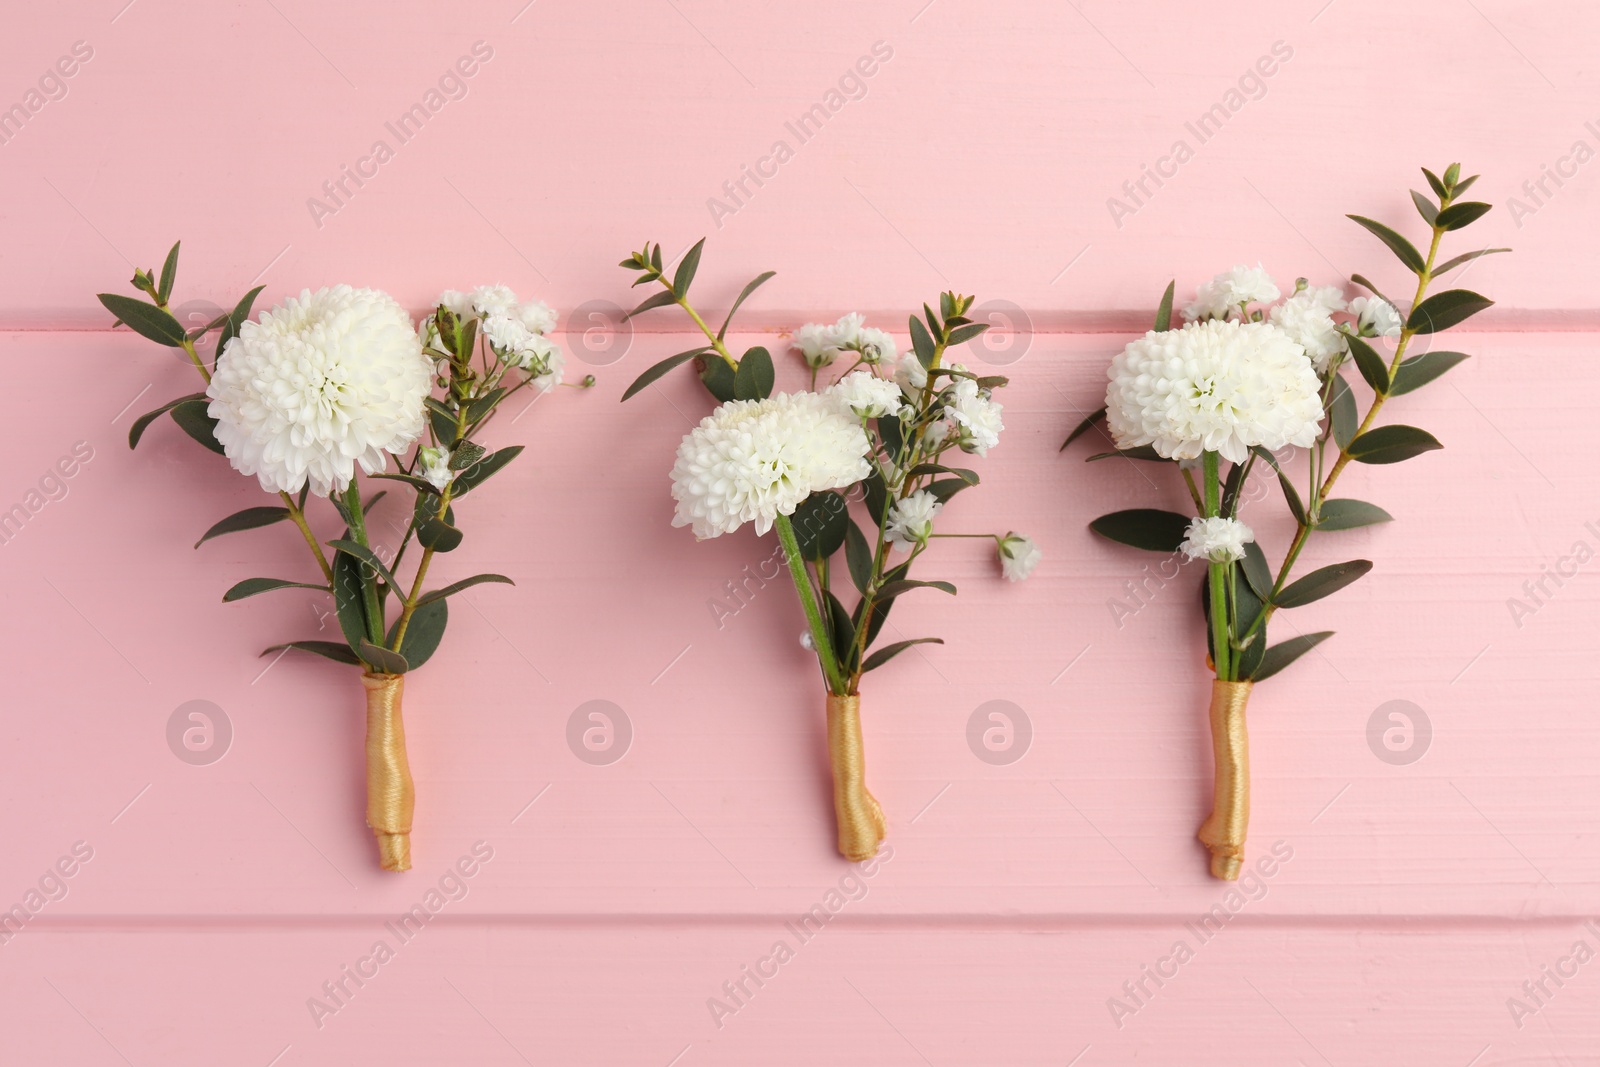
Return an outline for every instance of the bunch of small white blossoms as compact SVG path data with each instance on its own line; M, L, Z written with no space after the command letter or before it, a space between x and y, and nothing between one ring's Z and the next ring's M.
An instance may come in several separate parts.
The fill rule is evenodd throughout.
M934 525L954 497L980 482L977 472L949 464L957 453L985 456L1003 431L1003 407L992 395L1007 379L981 376L946 358L952 349L979 336L988 326L968 317L974 298L947 292L908 321L911 351L899 356L893 338L850 313L831 326L807 323L791 338L812 378L812 390L774 394L776 371L768 349L757 345L736 358L723 341L733 314L714 332L686 298L700 261L703 241L691 248L669 280L656 244L622 262L639 275L635 285L655 282L664 287L629 314L677 303L704 334L705 344L651 366L624 394L625 401L680 364L695 361L701 380L721 405L682 440L671 475L675 526L689 526L701 540L735 532L749 522L759 535L775 529L807 622L802 644L815 654L825 684L840 852L854 861L874 855L885 832L882 812L863 784L858 700L861 677L916 645L943 642L938 637L903 640L872 649L897 598L922 588L955 595L952 583L911 579L910 568L938 537L977 537L995 541L1003 575L1015 581L1028 576L1041 556L1036 544L1020 534L936 534ZM734 310L773 274L769 271L750 282L732 305ZM815 375L825 366L838 369L833 381L818 390ZM852 609L839 598L847 580L858 596ZM865 527L851 511L859 498Z
M1481 217L1491 205L1461 198L1476 177L1463 178L1454 163L1440 175L1423 170L1434 197L1413 190L1411 197L1430 234L1426 255L1395 229L1363 216L1348 216L1384 243L1413 277L1416 292L1407 312L1359 273L1351 278L1371 294L1346 301L1340 288L1297 281L1287 298L1263 267L1238 266L1201 285L1180 329L1170 328L1174 286L1167 287L1153 330L1128 345L1111 363L1105 407L1081 423L1066 440L1069 444L1104 420L1115 449L1089 457L1173 462L1197 514L1137 508L1101 516L1090 527L1101 536L1133 547L1206 561L1204 617L1214 681L1211 717L1217 762L1216 807L1199 834L1212 854L1212 874L1231 879L1239 876L1248 809L1244 711L1252 683L1272 676L1330 636L1331 632L1306 633L1269 647L1266 626L1277 610L1308 605L1356 581L1374 566L1364 558L1326 565L1291 582L1291 572L1312 535L1388 522L1392 516L1372 503L1330 496L1335 483L1350 462L1391 465L1443 446L1429 433L1413 426L1375 423L1387 399L1421 388L1468 357L1438 350L1408 357L1411 340L1455 326L1493 302L1464 288L1429 293L1433 280L1498 249L1480 249L1438 262L1441 238ZM1275 572L1240 513L1259 462L1280 487L1296 531ZM1352 364L1371 396L1363 415L1345 368Z
M386 292L343 285L305 292L250 320L258 286L230 311L201 327L186 331L170 310L180 247L174 244L160 272L137 270L131 284L148 299L101 293L99 300L118 320L149 340L183 351L205 384L205 390L180 397L134 420L129 439L134 448L157 417L167 413L187 434L278 497L278 504L246 508L215 523L196 543L289 521L296 526L318 569L315 580L257 577L239 581L222 596L225 603L287 588L331 595L344 641L300 640L273 646L262 655L301 650L361 668L367 707L368 819L384 870L408 870L414 794L405 751L401 709L404 675L433 657L448 622L448 597L481 583L513 583L501 574L476 574L432 590L424 586L436 555L457 550L464 537L454 506L523 451L519 444L490 451L477 439L503 402L528 386L545 392L561 380L562 355L547 338L555 315L541 302L522 303L504 286L482 286L467 296L448 290L419 326ZM397 532L396 544L380 544L368 520L386 492L362 493L360 475L404 484L415 498L384 525ZM312 499L326 499L344 528L338 537L321 539L306 508ZM419 552L410 581L399 578L406 555ZM215 331L214 363L204 358L200 348Z

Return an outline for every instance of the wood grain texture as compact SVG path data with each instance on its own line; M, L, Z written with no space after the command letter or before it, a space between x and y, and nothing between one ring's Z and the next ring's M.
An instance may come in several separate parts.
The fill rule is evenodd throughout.
M13 381L0 509L25 512L0 541L0 639L10 681L0 759L0 911L38 890L36 914L0 939L9 1054L29 1063L1082 1064L1600 1064L1595 962L1555 985L1541 973L1600 936L1600 731L1594 713L1600 497L1586 449L1598 389L1594 174L1575 143L1600 150L1590 57L1600 15L1568 5L1295 3L1200 14L1176 4L825 3L784 10L712 2L190 5L118 1L12 12L0 110L84 41L94 53L0 146L0 356ZM1345 211L1411 224L1405 185L1459 157L1497 209L1463 241L1517 247L1460 279L1500 303L1445 345L1474 358L1385 416L1432 430L1447 447L1400 466L1350 469L1339 493L1380 503L1397 522L1313 539L1305 566L1371 557L1375 572L1335 598L1277 616L1274 637L1332 628L1338 635L1253 696L1254 856L1293 851L1238 899L1210 879L1194 833L1210 802L1206 694L1193 576L1092 537L1085 523L1116 507L1184 505L1153 468L1056 452L1064 433L1101 400L1105 367L1174 276L1181 292L1237 261L1334 284L1356 271L1398 288L1399 271ZM191 368L139 338L109 333L92 293L117 288L183 237L179 299L224 303L260 283L266 300L335 281L378 285L419 309L440 289L501 279L561 310L572 375L599 378L501 418L490 437L530 449L462 510L469 541L434 570L440 583L484 570L515 578L458 596L446 645L407 685L406 726L418 797L411 875L383 875L362 822L361 687L349 668L260 649L334 628L323 597L287 592L224 606L220 593L249 575L305 575L304 549L280 527L191 545L213 521L265 498L164 421L130 454L125 437L135 415L193 387ZM893 857L866 880L834 854L819 691L793 596L750 531L701 544L669 525L671 451L708 402L682 373L619 407L620 392L649 363L688 346L679 321L658 311L619 335L611 309L630 300L617 260L648 237L676 253L710 233L697 299L715 310L761 269L781 272L751 300L735 343L785 349L783 330L855 309L900 335L906 312L946 287L977 293L1007 329L965 359L1010 378L1004 439L948 514L950 530L1028 532L1046 552L1033 579L1012 586L979 541L943 543L925 569L960 586L959 600L907 598L890 622L898 637L944 636L870 676L863 703L870 785L888 813ZM220 762L186 764L168 746L174 711L196 699L222 709L233 735ZM591 700L620 708L631 738L615 763L584 763L569 744L569 720ZM1373 716L1394 700L1426 715L1432 738L1416 763L1385 763L1370 743ZM994 700L1027 717L1031 739L1015 763L984 763L968 733ZM1281 40L1292 53L1204 145L1187 128ZM387 938L397 955L319 1027L306 1001ZM796 957L719 1027L707 1002L787 937ZM892 52L805 144L788 128L879 43ZM1195 154L1118 224L1106 203L1186 136ZM395 154L319 220L306 205L385 137ZM706 202L786 138L794 155L718 220ZM1195 958L1140 1004L1122 989L1182 940ZM1246 516L1274 557L1290 530L1266 484ZM404 145L387 129L432 87L446 101ZM805 943L789 928L835 889L843 901L823 932ZM426 931L407 942L386 929L439 891ZM480 40L494 52L455 84L438 80ZM1204 943L1193 926L1217 906L1231 918ZM449 874L475 847L494 852L469 878Z

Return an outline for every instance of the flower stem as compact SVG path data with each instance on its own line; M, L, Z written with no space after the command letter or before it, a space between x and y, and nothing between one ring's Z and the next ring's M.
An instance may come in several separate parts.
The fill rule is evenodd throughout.
M289 493L280 491L280 496L288 510L291 520L295 523L316 559L325 578L331 585L333 578L332 569L305 517L304 513Z
M1231 669L1230 625L1227 613L1226 581L1227 571L1232 565L1210 561L1208 565L1208 575L1213 658L1217 679L1232 680ZM1208 518L1220 516L1219 458L1217 452L1208 450L1203 457L1204 473L1205 513Z
M829 690L836 695L848 694L829 636L824 626L816 596L802 558L792 524L788 516L778 515L775 524L793 582L800 599Z
M364 566L361 577L363 598L368 624L368 637L374 645L382 647L384 642L382 629L384 620L381 605L377 595L376 576L365 572L369 569ZM353 476L346 489L344 503L350 519L351 536L358 544L371 548L365 524L358 479Z
M686 298L678 293L671 282L663 276L658 279L668 292L672 293L674 301L679 305L708 339L712 347L731 369L737 370L739 363L716 333L712 331L699 314L688 302Z

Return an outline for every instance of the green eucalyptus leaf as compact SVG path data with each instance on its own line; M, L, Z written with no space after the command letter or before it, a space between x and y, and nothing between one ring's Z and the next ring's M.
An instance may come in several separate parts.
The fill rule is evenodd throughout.
M834 491L813 492L803 500L790 517L802 557L813 562L820 562L829 558L844 544L849 523L848 506L844 496Z
M158 288L158 299L161 304L167 304L174 286L181 242L173 244L164 262L160 277Z
M262 657L272 653L292 649L309 652L337 662L358 666L363 665L360 659L349 646L341 643L315 640L289 642L269 647L261 653Z
M170 417L193 439L217 454L225 455L224 448L214 435L217 421L207 414L208 402L202 399L182 401L170 409Z
M1354 437L1358 426L1359 418L1353 392L1342 376L1335 375L1331 388L1329 405L1331 429L1336 444L1342 449L1346 449Z
M1390 386L1388 369L1385 361L1373 347L1363 338L1353 335L1347 335L1346 340L1357 367L1367 384L1377 393L1381 395L1386 394Z
M990 324L986 322L978 322L959 326L952 330L947 342L947 347L951 348L969 341L981 335L990 328Z
M873 567L873 549L868 543L860 527L850 516L846 515L845 551L847 564L851 579L857 590L864 593L871 578Z
M874 652L865 659L862 664L863 673L873 670L883 665L907 649L919 644L944 644L941 638L920 638L893 643Z
M730 309L717 335L719 341L723 340L735 314L744 301L759 287L775 275L775 271L766 271L756 277L744 287Z
M142 415L134 421L129 432L129 443L130 449L136 448L145 431L154 420L181 404L189 402L204 402L207 394L200 392L180 397Z
M923 323L913 314L909 319L909 331L914 353L925 368L931 367L936 346L931 335Z
M487 480L517 457L525 447L521 445L513 445L490 453L472 465L459 473L452 484L453 496L459 498Z
M1353 214L1347 216L1377 237L1412 271L1420 275L1426 270L1426 262L1423 256L1407 238L1385 225L1369 218Z
M207 530L194 546L197 550L204 542L220 535L268 526L288 519L291 515L287 508L280 506L259 506L245 509L220 520Z
M1293 582L1278 593L1273 602L1278 608L1291 608L1303 606L1321 599L1353 583L1372 569L1373 563L1367 560L1355 560L1320 568Z
M673 355L651 366L636 378L621 397L622 402L627 400L678 366L705 353L706 349L701 347Z
M1069 434L1058 451L1063 451L1074 441L1095 426L1106 414L1107 408L1103 406L1082 420ZM1168 311L1170 316L1170 305Z
M623 320L626 321L649 310L675 303L676 299L674 293L668 290L664 290L649 297L623 316Z
M1172 462L1158 454L1152 446L1145 445L1127 449L1121 449L1105 452L1097 453L1087 457L1086 462L1092 462L1112 458L1124 458L1134 460L1150 462Z
M1465 201L1452 204L1438 213L1437 225L1447 231L1454 231L1469 225L1492 209L1492 205L1488 203Z
M1511 248L1487 248L1459 255L1434 268L1430 275L1435 278L1453 269L1482 256L1492 254L1510 252Z
M476 585L485 583L516 584L509 578L498 574L486 573L463 579L440 589L427 592L418 601L419 607L450 596Z
M1323 501L1319 513L1319 520L1315 528L1319 531L1339 531L1391 521L1394 517L1380 507L1360 500L1337 498Z
M744 353L734 374L733 388L734 398L740 400L761 400L770 396L775 383L775 369L770 353L765 347L757 346L751 348Z
M282 579L268 578L250 578L237 583L224 593L222 600L226 603L230 603L267 592L290 588L312 589L324 592L328 591L325 586Z
M930 492L940 504L946 503L959 492L970 487L973 483L961 477L935 479L924 486L924 491Z
M1171 319L1175 290L1175 279L1168 284L1158 308L1153 328L1154 332L1168 332L1171 328Z
M431 517L419 525L417 531L418 541L426 548L439 552L450 552L459 546L464 536L460 529L437 517Z
M363 592L363 581L360 562L353 557L343 553L335 553L332 563L333 577L333 590L338 621L348 644L353 648L368 636L368 632Z
M1266 650L1264 657L1249 677L1254 681L1260 681L1275 675L1311 649L1333 635L1333 631L1327 631L1300 635L1272 646Z
M364 638L357 646L358 655L377 672L394 675L406 674L410 667L406 657L402 654L375 645Z
M427 480L411 475L385 472L366 476L375 479L395 480L402 482L416 489L419 493L437 498L443 494ZM342 505L336 501L336 506L342 510ZM345 521L349 521L347 516Z
M706 238L702 237L683 257L675 273L673 284L673 289L680 298L686 296L697 272Z
M1406 327L1419 334L1435 333L1456 325L1475 314L1493 305L1494 301L1468 290L1454 289L1440 292L1429 297L1413 309L1407 320Z
M943 474L955 476L970 485L978 485L980 480L977 473L969 469L948 467L937 463L926 462L917 465L906 472L908 477L916 477Z
M328 541L327 544L340 552L354 557L362 564L368 567L391 588L399 591L400 587L389 568L371 548L356 541L342 538Z
M399 651L412 669L422 666L437 650L448 622L448 600L442 599L417 607L410 619ZM399 625L398 618L389 633L387 643L392 645Z
M1470 357L1462 352L1431 351L1422 355L1403 360L1397 369L1389 394L1393 396L1411 392L1429 383Z
M120 321L142 336L163 345L176 348L181 347L186 337L186 332L180 323L166 310L144 301L118 294L98 294L99 301Z
M1395 424L1380 427L1370 430L1351 441L1345 450L1356 461L1371 464L1386 464L1400 462L1428 451L1443 448L1442 444L1432 435L1416 427Z
M1431 189L1442 201L1448 194L1448 190L1440 178L1427 168L1421 168L1422 172L1425 176Z
M1412 190L1411 196L1420 215L1429 226L1433 226L1438 216L1438 207L1422 193Z
M707 353L703 356L700 377L703 384L716 400L725 403L735 399L734 385L736 369L720 356Z
M1110 540L1144 550L1169 553L1179 551L1192 517L1157 509L1130 509L1104 515L1092 521L1089 525L1092 531Z
M878 590L877 597L884 599L892 599L912 590L922 588L930 588L939 590L955 596L958 590L954 584L944 581L924 581L905 579L896 581L888 583Z
M1245 544L1243 557L1239 562L1240 568L1250 588L1258 600L1265 601L1273 585L1273 576L1263 551L1257 542L1252 541Z

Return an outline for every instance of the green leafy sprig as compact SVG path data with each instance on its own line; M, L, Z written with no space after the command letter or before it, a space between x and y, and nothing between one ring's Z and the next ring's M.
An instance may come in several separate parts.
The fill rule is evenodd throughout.
M1463 178L1454 162L1441 175L1422 169L1434 197L1412 190L1411 197L1430 234L1426 254L1395 229L1362 215L1347 216L1379 239L1416 278L1415 294L1392 356L1385 360L1367 335L1352 325L1341 327L1348 351L1332 357L1321 378L1325 428L1310 449L1304 496L1270 451L1255 447L1247 460L1223 471L1216 452L1203 455L1200 485L1188 469L1180 468L1188 493L1202 516L1236 518L1244 486L1258 460L1272 468L1297 527L1276 572L1257 543L1246 543L1244 557L1236 563L1209 563L1202 601L1212 665L1219 680L1258 681L1277 673L1329 637L1331 631L1304 634L1269 647L1266 640L1267 625L1277 611L1311 604L1357 581L1374 567L1362 558L1325 566L1291 581L1293 569L1312 534L1346 530L1391 521L1392 515L1372 503L1330 495L1350 462L1380 465L1400 462L1443 446L1431 433L1405 424L1375 424L1388 399L1422 388L1469 357L1461 352L1435 351L1407 357L1413 338L1443 332L1494 303L1474 291L1458 288L1428 293L1435 279L1484 255L1510 251L1502 248L1484 248L1437 262L1443 235L1466 227L1491 210L1491 204L1461 199L1478 176ZM1128 546L1170 554L1179 551L1190 517L1158 509L1132 509L1101 516L1089 525L1099 535ZM1374 395L1364 415L1359 412L1355 395L1341 370L1351 362ZM1089 461L1117 457L1169 463L1148 446L1093 454ZM1174 285L1168 285L1153 328L1162 332L1170 328ZM1103 407L1073 429L1062 449L1087 432L1106 414ZM1352 280L1398 310L1399 306L1359 273Z

